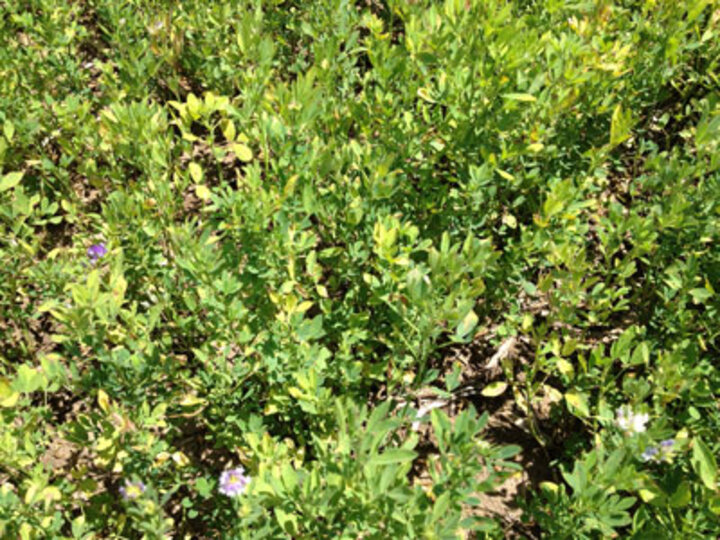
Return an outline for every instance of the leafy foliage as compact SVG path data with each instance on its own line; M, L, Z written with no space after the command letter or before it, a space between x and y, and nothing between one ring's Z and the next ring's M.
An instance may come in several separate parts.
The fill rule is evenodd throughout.
M0 534L20 538L448 538L521 534L555 538L709 538L720 534L718 369L720 254L720 11L713 1L332 0L292 1L17 0L0 4L0 458ZM493 414L500 402L549 463L542 477L529 478L531 449L499 430ZM523 473L526 484L514 503L523 508L522 523L490 512L488 498ZM251 481L237 498L218 492L220 474L241 465ZM491 352L460 361L467 349ZM418 398L429 389L438 403Z

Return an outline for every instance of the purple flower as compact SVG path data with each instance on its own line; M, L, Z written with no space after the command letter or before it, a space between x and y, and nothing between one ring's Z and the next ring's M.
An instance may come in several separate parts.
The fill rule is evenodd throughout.
M648 461L653 459L657 455L659 451L656 447L651 446L646 448L644 452L640 456L643 461Z
M131 482L126 480L125 485L120 487L119 490L122 496L126 500L133 500L138 498L145 492L146 488L145 484L141 481Z
M673 452L673 447L676 442L672 439L668 439L660 442L660 447L658 448L653 446L647 447L640 457L644 461L662 461L669 462Z
M250 478L244 474L244 467L237 467L237 468L224 471L220 476L219 483L220 481L219 492L229 497L236 497L242 494L245 490L247 485L250 481Z
M93 264L106 255L108 251L104 243L101 242L93 245L87 249L87 255L91 260Z

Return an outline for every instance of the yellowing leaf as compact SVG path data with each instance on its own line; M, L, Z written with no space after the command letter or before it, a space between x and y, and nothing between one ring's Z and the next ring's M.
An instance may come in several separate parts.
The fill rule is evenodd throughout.
M316 286L316 290L319 296L323 298L328 298L329 296L327 289L324 285L317 284L319 285Z
M543 150L545 146L541 143L533 143L528 146L528 150L532 152L537 153Z
M108 394L104 390L100 389L98 392L97 400L100 407L104 412L108 412L110 408L110 400Z
M198 99L194 94L190 93L187 98L187 109L193 119L198 119L200 115L201 103Z
M112 447L113 447L114 443L113 439L108 437L101 437L97 439L96 449L98 452L102 452Z
M198 198L204 201L208 201L211 197L211 193L207 186L203 184L199 184L195 186L195 191Z
M555 483L549 481L545 481L540 483L540 488L545 491L547 491L553 493L557 493L559 490L559 486Z
M620 144L629 138L631 134L631 123L632 123L630 111L624 112L621 105L617 105L612 116L611 122L610 145L614 147Z
M502 222L506 225L512 229L515 229L517 226L517 221L514 215L509 213L503 215Z
M657 497L657 493L651 490L642 488L638 492L638 493L643 501L647 503L651 502L651 501Z
M203 173L202 169L199 164L195 162L191 162L188 167L190 174L191 178L197 183L201 182L203 178Z
M467 338L469 335L475 328L479 320L477 314L471 309L457 327L456 330L455 337L461 340Z
M253 158L253 154L251 149L246 145L242 143L235 143L232 147L234 152L238 159L244 162L250 162Z
M49 486L44 488L41 493L41 497L46 505L53 501L57 501L61 500L62 496L61 491L57 487L53 486Z
M0 407L4 407L9 408L14 406L17 402L19 397L19 393L13 390L10 385L6 378L2 378L4 379L0 379Z
M501 381L498 381L491 383L483 388L481 394L486 397L496 397L504 393L508 386L506 382Z
M578 416L582 417L586 417L590 415L589 409L586 396L582 394L573 391L565 394L565 399L571 411Z
M205 404L207 401L195 395L191 394L186 394L179 402L180 405L186 407L190 407L201 404Z
M429 103L436 103L436 102L430 95L430 91L426 88L422 87L417 90L417 96Z
M191 464L189 459L183 452L179 451L172 454L172 459L176 464L176 465L181 468Z
M223 122L222 127L222 131L224 136L227 141L234 141L236 135L236 131L233 121L228 119Z
M496 168L495 171L503 178L509 181L514 181L515 177L511 174L503 170Z
M572 364L564 359L560 358L556 360L556 365L559 371L564 375L568 377L572 377L574 373L574 368Z
M553 387L549 385L543 385L543 388L547 397L551 403L556 403L562 400L563 395L560 391Z
M527 102L534 102L538 100L532 94L523 93L509 93L502 96L503 98L514 101Z

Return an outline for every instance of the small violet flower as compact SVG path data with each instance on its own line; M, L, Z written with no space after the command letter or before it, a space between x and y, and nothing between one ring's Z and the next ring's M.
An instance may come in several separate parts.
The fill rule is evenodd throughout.
M99 243L93 245L87 249L87 254L93 264L97 262L101 258L105 256L108 252L108 251L104 243Z
M675 443L674 439L668 439L660 442L659 448L653 446L647 447L640 457L644 461L669 461L672 454Z
M141 481L131 482L126 480L125 485L119 488L120 493L125 500L133 500L138 498L145 492L146 488L145 484Z
M628 435L632 435L644 432L646 431L646 425L649 420L649 415L645 413L634 413L629 407L625 406L617 409L616 425Z
M665 461L670 461L670 457L672 456L673 450L675 443L674 439L669 439L661 441L660 446L661 459Z
M655 458L659 451L656 447L652 446L648 446L645 450L640 456L642 460L646 462L651 460Z
M219 483L220 481L219 492L229 497L236 497L240 495L245 491L246 487L250 481L250 478L243 473L245 472L243 467L239 467L234 469L224 471L220 476Z

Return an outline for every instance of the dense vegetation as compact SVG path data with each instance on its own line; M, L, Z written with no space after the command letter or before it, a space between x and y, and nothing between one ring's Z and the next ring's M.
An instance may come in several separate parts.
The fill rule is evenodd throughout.
M720 533L720 498L716 459L720 446L720 8L713 0L305 0L4 0L0 5L0 530L1 538L294 538L301 539L602 538L716 538Z

